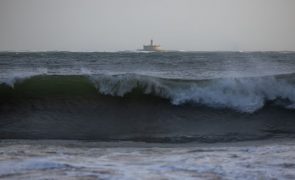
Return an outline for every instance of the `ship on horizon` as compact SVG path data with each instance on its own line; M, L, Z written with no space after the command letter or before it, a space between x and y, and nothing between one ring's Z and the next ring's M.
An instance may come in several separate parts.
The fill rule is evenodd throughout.
M151 38L150 44L148 45L143 45L143 49L140 49L140 51L157 52L160 52L165 51L161 49L160 45L154 44L153 40Z

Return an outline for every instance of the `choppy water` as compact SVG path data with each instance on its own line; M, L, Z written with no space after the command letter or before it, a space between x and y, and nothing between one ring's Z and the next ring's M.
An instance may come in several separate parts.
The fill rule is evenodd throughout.
M20 78L27 75L41 74L56 75L107 74L111 75L118 74L124 74L128 73L142 75L176 79L191 79L195 80L234 77L238 77L259 76L294 73L294 61L295 53L291 52L246 52L242 53L236 52L182 52L160 53L82 53L60 52L39 52L35 53L0 53L1 63L1 78L6 78L15 76Z

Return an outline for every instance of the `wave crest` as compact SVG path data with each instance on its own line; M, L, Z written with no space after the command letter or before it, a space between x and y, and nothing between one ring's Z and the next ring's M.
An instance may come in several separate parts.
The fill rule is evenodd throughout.
M192 80L181 80L165 79L147 76L132 74L125 74L123 75L108 75L90 76L91 81L95 84L100 93L107 95L118 96L123 96L131 92L136 89L140 89L145 94L150 94L170 99L171 103L178 105L188 103L195 103L205 105L216 108L229 108L243 112L247 112L252 113L263 107L266 102L281 99L286 100L285 107L290 108L295 108L295 85L291 82L280 76L253 77L245 78L228 78L224 79L202 80L190 81Z

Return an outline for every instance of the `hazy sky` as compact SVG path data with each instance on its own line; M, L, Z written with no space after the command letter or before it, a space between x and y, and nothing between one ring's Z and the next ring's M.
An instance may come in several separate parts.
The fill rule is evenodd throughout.
M151 37L165 49L182 50L289 50L295 50L295 0L0 0L0 52L9 50L16 51L22 50L45 51L59 50L80 51L107 51L140 49L143 43L148 43Z

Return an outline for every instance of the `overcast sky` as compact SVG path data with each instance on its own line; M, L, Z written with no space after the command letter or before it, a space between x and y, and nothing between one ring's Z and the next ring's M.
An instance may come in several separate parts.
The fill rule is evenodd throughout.
M50 51L54 50L65 51L103 51L132 50L141 48L142 44L148 43L151 37L165 49L180 50L212 51L219 50L295 50L295 0L0 0L0 51Z

